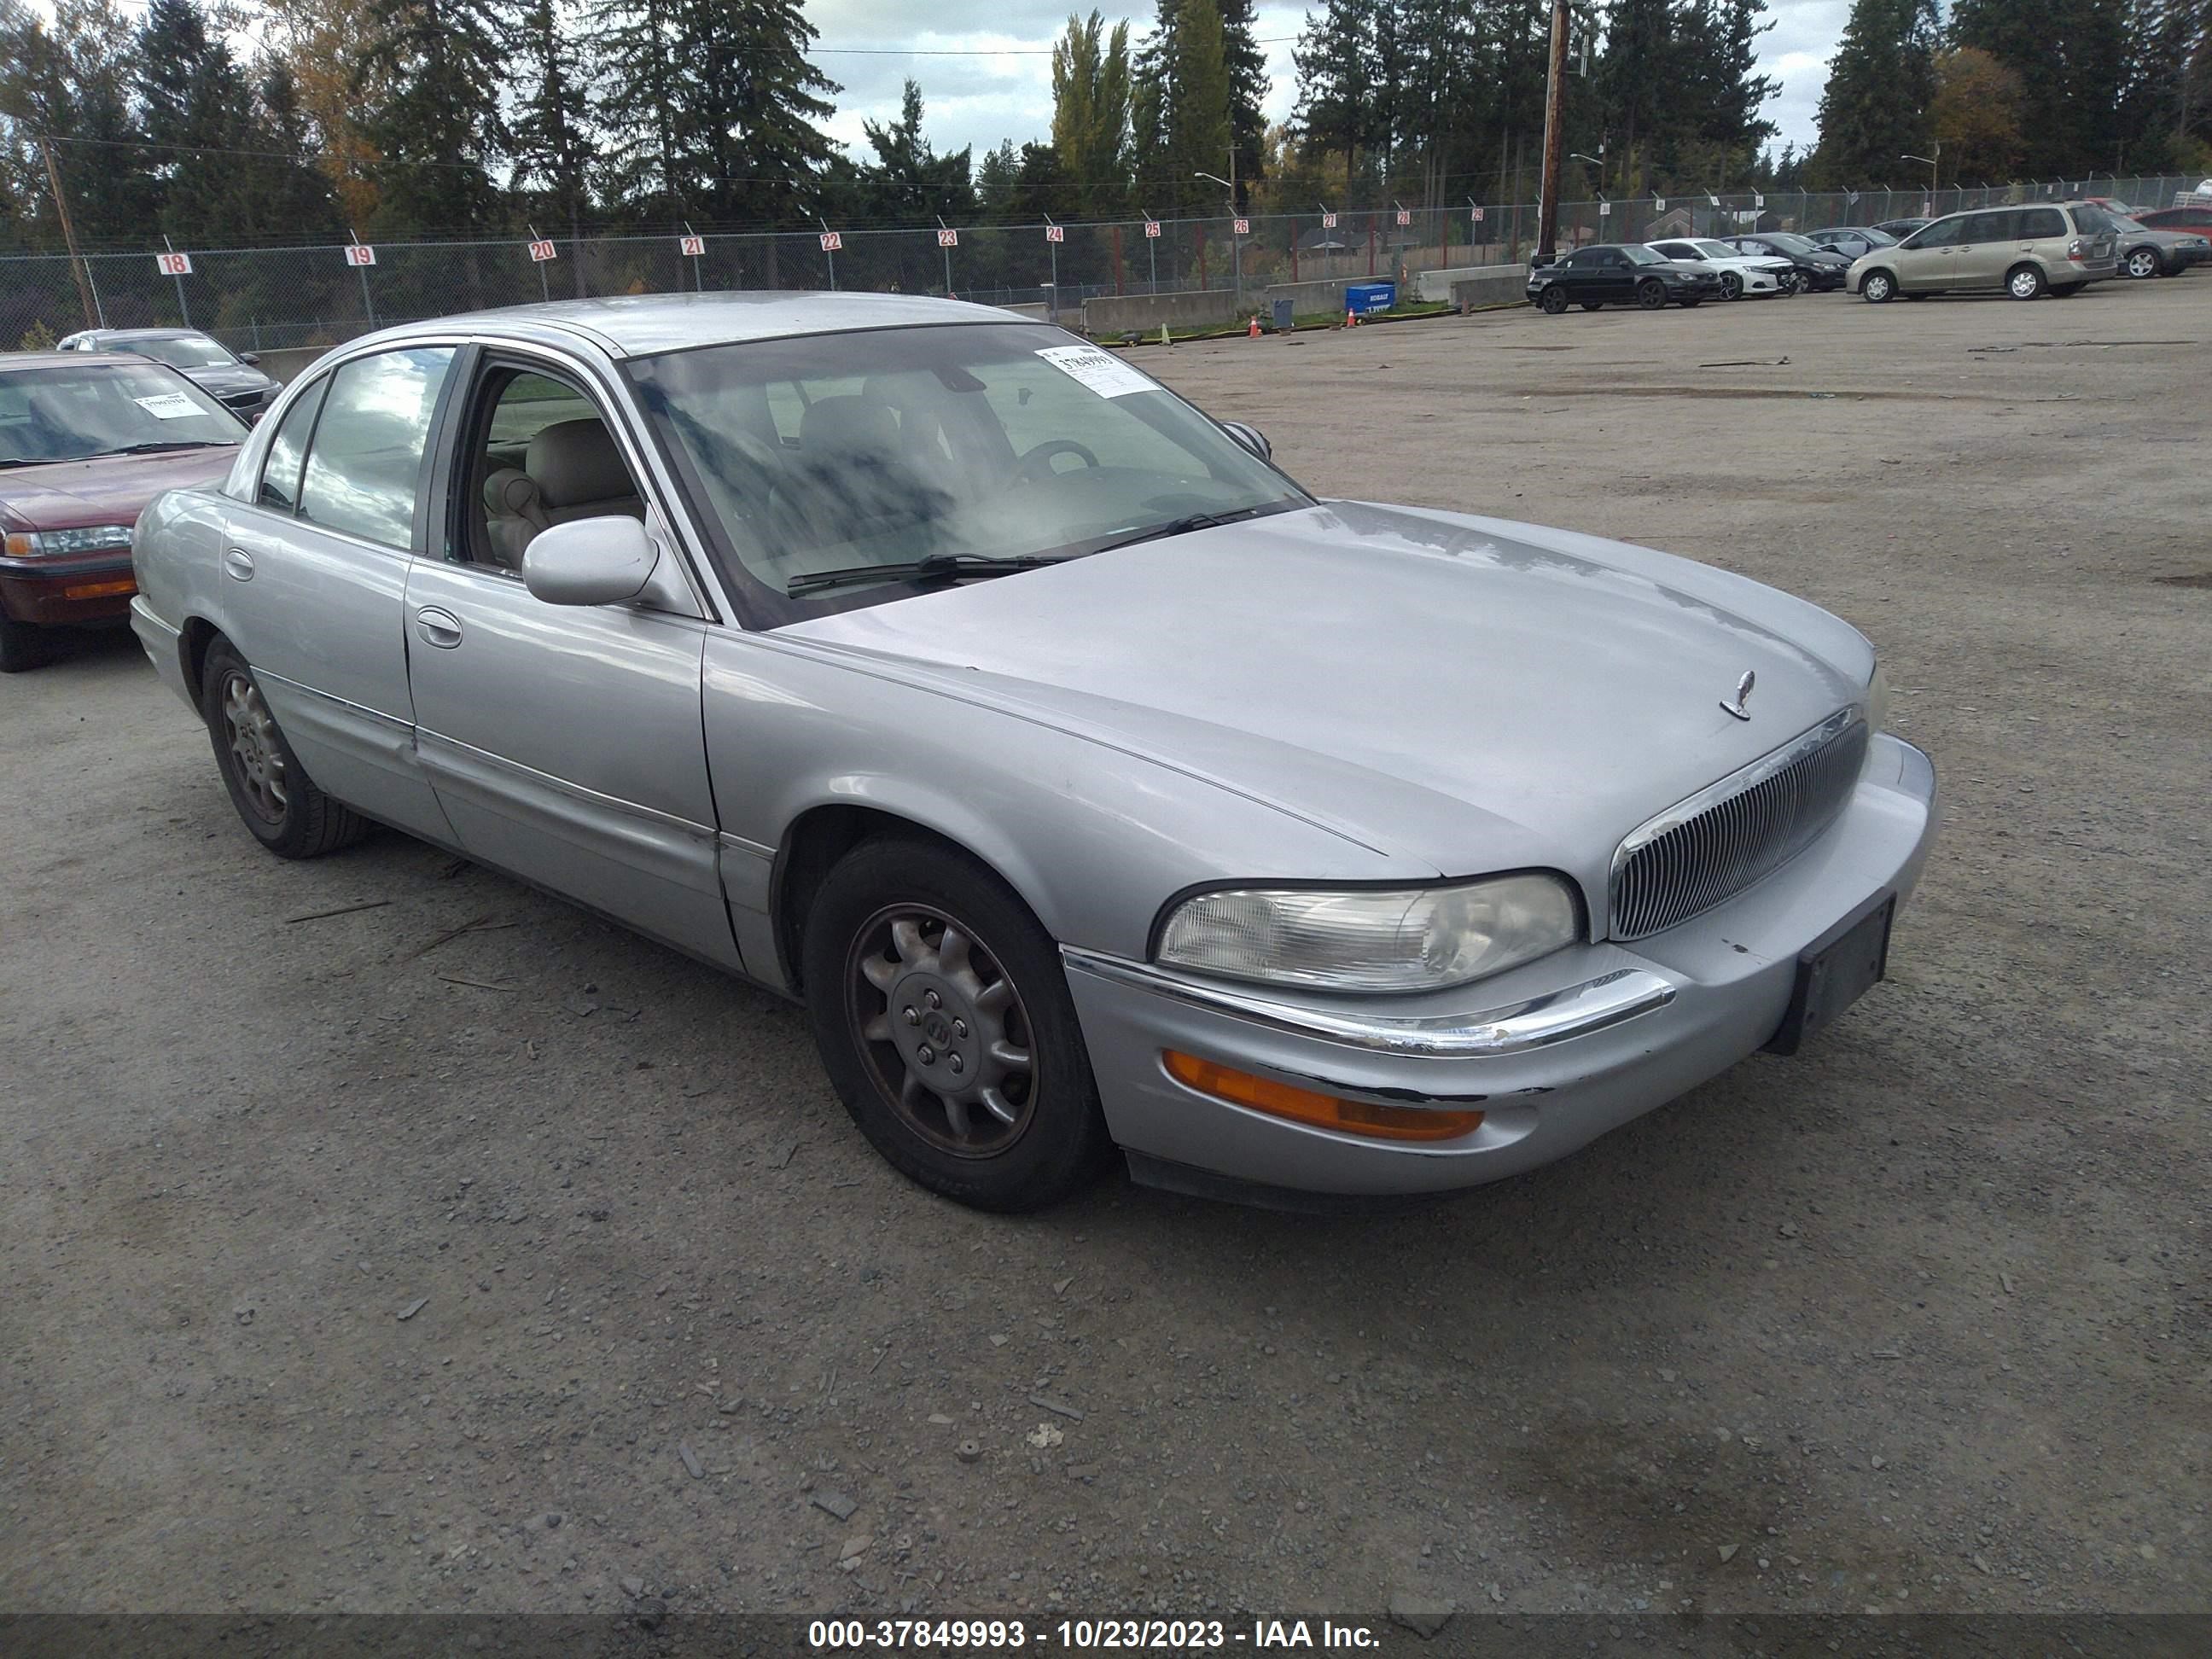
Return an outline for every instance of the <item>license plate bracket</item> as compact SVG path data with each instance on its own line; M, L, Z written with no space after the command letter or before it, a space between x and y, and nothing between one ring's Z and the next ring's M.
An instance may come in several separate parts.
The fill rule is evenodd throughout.
M1808 1039L1823 1030L1872 986L1886 977L1887 958L1895 903L1895 893L1886 892L1868 902L1800 953L1789 1007L1778 1030L1765 1046L1765 1051L1782 1055L1795 1055Z

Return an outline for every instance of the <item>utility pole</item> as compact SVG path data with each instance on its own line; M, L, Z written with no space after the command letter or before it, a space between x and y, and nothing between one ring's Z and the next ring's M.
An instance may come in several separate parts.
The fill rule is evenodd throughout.
M66 204L59 172L49 144L42 135L38 141L78 292L86 328L95 328L101 325L93 294L88 270L78 246Z
M1541 179L1540 196L1537 260L1547 261L1555 254L1559 184L1564 149L1564 104L1569 22L1568 0L1553 0Z

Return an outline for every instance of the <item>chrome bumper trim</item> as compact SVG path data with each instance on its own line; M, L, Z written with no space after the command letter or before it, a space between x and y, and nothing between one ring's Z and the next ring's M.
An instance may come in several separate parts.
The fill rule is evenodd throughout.
M1674 986L1657 974L1638 969L1619 969L1582 984L1498 1008L1423 1017L1364 1015L1283 1002L1243 988L1202 981L1076 947L1061 947L1066 966L1111 981L1173 997L1214 1011L1330 1042L1370 1050L1431 1058L1479 1058L1525 1052L1584 1036L1671 1004L1677 994Z

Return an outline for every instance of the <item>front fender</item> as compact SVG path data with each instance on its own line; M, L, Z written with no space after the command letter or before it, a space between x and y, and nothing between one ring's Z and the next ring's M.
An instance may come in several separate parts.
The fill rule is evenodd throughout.
M768 915L771 861L792 824L822 805L861 806L913 822L968 849L1013 886L1058 943L1141 958L1156 913L1173 893L1198 883L1265 878L1358 881L1435 879L1435 868L1386 854L1143 756L898 674L785 639L715 630L707 644L704 668L704 728L709 771L731 861L725 880L733 908Z

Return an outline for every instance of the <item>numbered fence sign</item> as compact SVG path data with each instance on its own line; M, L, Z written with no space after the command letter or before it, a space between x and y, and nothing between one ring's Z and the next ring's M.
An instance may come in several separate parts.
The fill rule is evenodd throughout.
M180 276L193 274L193 265L189 254L172 252L156 253L157 269L161 274L173 276Z
M836 231L824 231L819 235L820 248L825 252L842 251L842 234Z
M1324 211L1322 216L1322 228L1326 229L1335 229L1338 224L1338 215L1333 211Z
M1238 236L1245 236L1250 234L1250 224L1248 218L1238 217L1232 220L1233 234Z
M1608 217L1612 210L1612 204L1608 201L1601 201L1598 205L1597 212L1600 217Z
M1401 208L1396 211L1395 222L1398 226L1404 227L1410 226L1412 220L1412 211Z
M371 267L377 264L374 246L356 243L348 245L344 251L346 262L350 267Z
M1158 240L1162 234L1162 227L1159 221L1147 219L1144 225L1144 234L1149 240Z
M1046 228L1046 240L1051 243L1063 243L1065 240L1064 228L1057 224L1050 224Z
M556 244L550 240L539 240L528 243L529 258L534 262L542 263L554 261L558 258Z
M942 248L956 248L958 245L958 234L957 229L947 228L939 229L937 233L937 244Z
M1486 218L1486 210L1484 207L1478 205L1472 208L1472 218L1474 222L1483 222Z
M681 256L696 258L703 257L704 250L704 238L697 235L684 235L678 240Z

